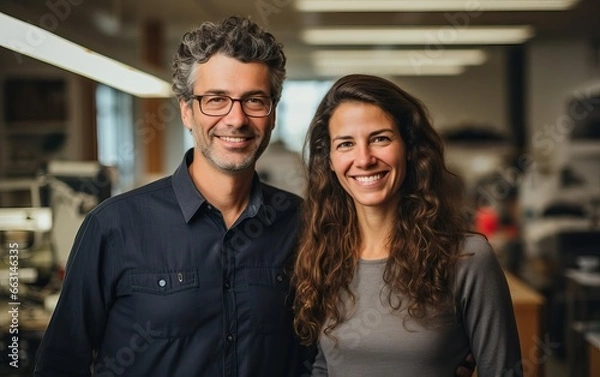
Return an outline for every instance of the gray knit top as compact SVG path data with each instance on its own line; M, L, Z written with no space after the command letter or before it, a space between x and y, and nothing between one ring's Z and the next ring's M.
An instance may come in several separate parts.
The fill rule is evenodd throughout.
M455 285L457 316L442 327L425 327L410 319L403 322L407 311L393 312L390 307L383 275L386 260L361 260L351 285L352 290L356 297L356 304L348 320L336 328L331 334L338 340L321 334L319 352L313 368L312 376L348 377L388 377L392 376L443 377L454 377L457 366L471 350L477 362L478 375L482 377L522 376L520 347L510 295L504 274L489 243L482 236L468 235L464 243L464 252L475 254L458 261Z

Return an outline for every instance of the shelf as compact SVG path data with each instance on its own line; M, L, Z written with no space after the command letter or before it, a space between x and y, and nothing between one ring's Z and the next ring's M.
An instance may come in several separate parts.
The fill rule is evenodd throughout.
M575 157L590 156L600 156L600 141L596 140L589 141L587 140L571 140L568 145L568 151L569 155Z
M50 122L44 121L34 122L28 121L26 122L11 122L7 124L4 130L4 134L9 136L16 135L14 136L25 135L44 135L52 133L62 132L66 132L67 128L67 122L59 121Z

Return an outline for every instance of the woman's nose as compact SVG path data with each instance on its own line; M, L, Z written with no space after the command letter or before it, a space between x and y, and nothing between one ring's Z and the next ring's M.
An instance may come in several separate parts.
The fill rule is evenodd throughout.
M370 147L367 145L363 146L360 146L356 149L357 153L355 160L355 164L357 167L366 168L374 164L376 159L372 152Z

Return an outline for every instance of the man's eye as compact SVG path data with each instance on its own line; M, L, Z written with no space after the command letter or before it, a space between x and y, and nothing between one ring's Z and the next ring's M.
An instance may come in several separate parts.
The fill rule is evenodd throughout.
M206 103L213 104L217 104L228 101L226 97L216 96L212 96L214 97L207 97L206 99Z
M266 103L266 99L263 97L249 97L245 99L245 101L246 103L254 105L265 105Z

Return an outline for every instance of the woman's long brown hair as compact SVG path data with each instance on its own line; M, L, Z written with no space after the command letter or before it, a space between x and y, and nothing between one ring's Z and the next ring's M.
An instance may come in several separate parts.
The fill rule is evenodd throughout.
M367 75L349 75L338 80L323 98L310 125L304 149L305 159L308 163L308 182L297 258L295 262L293 280L296 290L294 304L295 316L294 327L304 344L315 344L322 330L328 334L347 317L341 298L342 293L355 300L349 288L359 260L358 250L361 242L353 200L343 189L329 165L330 145L329 120L333 112L342 102L367 103L377 105L392 117L406 145L408 157L406 177L400 188L401 198L396 214L396 219L389 241L390 254L384 270L384 281L390 287L388 301L395 311L405 304L409 315L416 319L426 321L453 311L454 303L451 280L463 237L467 227L460 211L456 186L457 178L445 168L442 140L433 128L424 105L417 99L386 79ZM406 303L393 298L403 296Z

